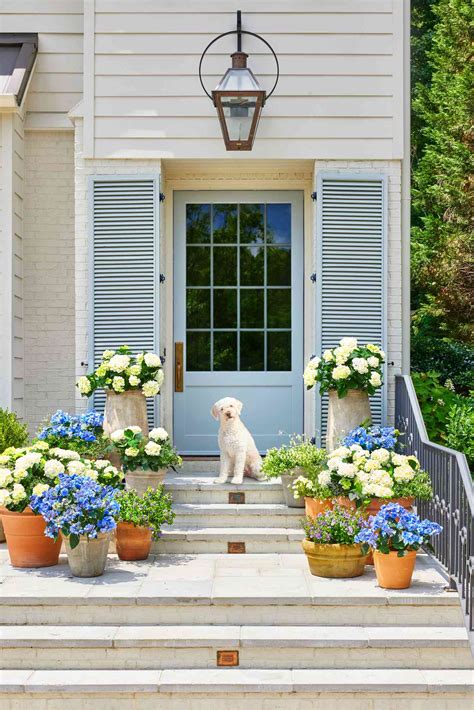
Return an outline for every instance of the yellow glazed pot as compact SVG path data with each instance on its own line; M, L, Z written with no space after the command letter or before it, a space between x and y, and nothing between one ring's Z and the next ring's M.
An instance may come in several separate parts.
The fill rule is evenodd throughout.
M305 540L302 541L302 546L307 558L311 574L316 576L328 578L350 578L360 576L364 573L364 568L366 560L366 555L362 555L361 544L346 545L340 544L320 544Z

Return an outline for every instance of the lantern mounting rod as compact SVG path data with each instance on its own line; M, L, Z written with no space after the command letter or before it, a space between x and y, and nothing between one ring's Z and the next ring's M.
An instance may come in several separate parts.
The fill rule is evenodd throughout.
M228 31L219 35L212 40L211 40L202 53L199 64L199 79L204 93L214 102L212 95L208 92L204 84L202 76L202 65L204 58L211 46L219 40L225 37L233 34L237 34L237 51L242 52L242 35L245 34L256 38L265 44L272 54L275 61L276 69L276 77L273 85L270 91L266 96L265 101L269 99L274 92L279 80L279 64L277 56L274 50L267 40L266 40L259 34L246 30L242 30L241 23L241 13L240 9L237 13L237 28L234 30Z

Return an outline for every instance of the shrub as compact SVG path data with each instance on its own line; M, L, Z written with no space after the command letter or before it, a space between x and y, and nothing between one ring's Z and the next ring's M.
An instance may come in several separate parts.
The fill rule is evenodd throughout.
M25 446L28 440L28 433L27 426L20 422L16 414L5 409L0 409L0 453L10 447L20 447Z
M447 427L449 414L453 406L457 405L461 405L466 401L463 397L441 384L439 375L433 372L427 373L412 373L412 379L429 438L433 441L446 445L447 441Z
M302 526L305 532L306 539L317 544L337 544L350 545L354 544L356 537L363 526L364 522L363 518L358 514L342 506L335 506L333 509L327 510L317 516L313 519L309 517L302 521Z
M411 345L411 366L413 371L422 373L431 372L436 372L439 376L441 383L444 384L447 380L452 382L457 392L466 394L474 388L474 349L468 345L454 340L430 337L419 335L413 335Z
M129 523L137 527L151 528L153 539L158 539L161 532L161 528L163 524L171 524L175 518L175 514L172 510L172 498L170 494L165 492L163 486L160 485L156 490L148 488L144 495L140 496L135 490L125 490L119 493L117 497L117 501L119 505L119 512L117 518L119 522Z
M449 413L447 423L447 445L451 448L464 453L472 472L474 468L474 407L472 402L467 401L465 403L453 406Z

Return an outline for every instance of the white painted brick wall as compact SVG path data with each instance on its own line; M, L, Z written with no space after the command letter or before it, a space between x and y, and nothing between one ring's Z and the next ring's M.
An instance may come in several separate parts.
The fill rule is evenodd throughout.
M26 132L25 137L24 267L25 377L25 417L33 433L41 422L58 408L74 412L74 356L75 352L74 305L74 142L72 132Z

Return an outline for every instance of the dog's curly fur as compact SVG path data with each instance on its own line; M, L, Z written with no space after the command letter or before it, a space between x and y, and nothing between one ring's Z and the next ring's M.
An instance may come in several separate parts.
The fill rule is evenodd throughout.
M231 397L226 397L216 401L211 410L211 414L220 424L218 439L220 450L220 474L214 483L224 483L232 475L231 483L238 484L242 483L244 474L258 480L263 480L264 476L261 471L262 460L251 435L241 420L240 415L243 405L239 400Z

